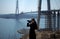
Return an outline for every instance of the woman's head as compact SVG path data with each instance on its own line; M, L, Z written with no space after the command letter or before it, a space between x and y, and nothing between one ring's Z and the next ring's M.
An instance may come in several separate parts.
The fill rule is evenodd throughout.
M33 18L30 20L35 21L35 19Z

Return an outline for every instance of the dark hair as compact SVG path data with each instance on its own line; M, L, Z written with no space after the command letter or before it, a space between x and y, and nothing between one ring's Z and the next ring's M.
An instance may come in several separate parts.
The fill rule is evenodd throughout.
M34 20L36 19L32 18L33 21L36 21Z

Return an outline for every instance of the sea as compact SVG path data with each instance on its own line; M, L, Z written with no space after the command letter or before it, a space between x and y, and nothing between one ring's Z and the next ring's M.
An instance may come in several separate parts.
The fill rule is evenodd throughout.
M29 29L29 27L27 27L27 20L30 20L32 18L26 18L16 19L12 19L0 18L0 39L20 39L18 38L22 37L20 33L17 32L17 30L24 29ZM45 28L45 17L44 19L45 16L42 17L44 18L40 18L40 24L39 28ZM37 21L37 18L34 19Z

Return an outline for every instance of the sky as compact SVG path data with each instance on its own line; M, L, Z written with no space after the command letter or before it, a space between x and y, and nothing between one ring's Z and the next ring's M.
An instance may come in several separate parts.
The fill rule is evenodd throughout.
M19 13L24 12L37 11L38 9L38 0L19 0L19 4L18 2L19 6ZM16 0L0 0L0 14L11 14L11 13L15 14L16 8ZM51 9L60 9L60 0L52 0L50 1L51 5ZM47 0L42 0L42 5L41 10L47 10Z

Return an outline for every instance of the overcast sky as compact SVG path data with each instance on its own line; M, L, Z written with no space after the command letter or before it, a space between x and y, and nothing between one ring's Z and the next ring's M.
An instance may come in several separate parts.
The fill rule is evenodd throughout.
M37 9L38 7L38 0L19 0L19 12L23 12L22 11L24 12L35 11L39 10ZM0 0L0 14L6 14L15 13L16 7L16 0ZM60 0L51 0L51 9L60 9ZM47 0L42 0L42 10L47 10Z

